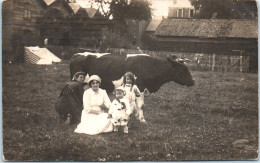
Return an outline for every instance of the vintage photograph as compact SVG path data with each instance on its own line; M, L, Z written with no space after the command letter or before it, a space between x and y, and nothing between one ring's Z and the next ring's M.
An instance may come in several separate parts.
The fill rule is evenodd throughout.
M258 160L259 143L258 100L258 1L254 0L2 0L2 129L3 151L2 161L45 161L50 162L65 161L107 161L111 162L126 161L241 161Z

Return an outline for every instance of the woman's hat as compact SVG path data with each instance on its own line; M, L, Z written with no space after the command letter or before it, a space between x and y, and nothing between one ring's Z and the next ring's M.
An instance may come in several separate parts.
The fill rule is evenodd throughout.
M89 85L91 82L91 81L95 80L99 82L101 85L101 78L97 75L94 75L90 76L90 77L88 81Z

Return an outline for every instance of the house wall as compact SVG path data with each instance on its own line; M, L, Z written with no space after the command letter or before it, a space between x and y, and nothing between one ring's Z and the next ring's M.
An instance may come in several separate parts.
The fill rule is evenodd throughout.
M193 8L185 7L169 7L168 12L168 18L191 18L194 16L192 15L191 14L191 10L192 10L194 14L194 10Z
M23 39L23 44L26 45L31 45L36 44L39 39L39 34L40 34L37 28L36 27L37 23L37 19L41 16L44 10L44 7L40 0L10 0L3 2L3 7L2 11L3 15L2 30L3 30L2 41L3 51L10 51L14 50L15 43L19 37L18 42L21 42ZM25 16L25 10L27 4L29 8L28 12L26 12L29 16L27 19Z
M72 29L69 34L70 42L71 45L75 45L75 46L79 45L85 47L93 47L98 48L96 47L100 46L100 40L102 40L103 35L102 30L104 27L108 27L109 26L109 22L105 19L99 18L94 16L93 18L88 18L86 14L86 18L83 20L79 22L78 20L75 20L72 26Z

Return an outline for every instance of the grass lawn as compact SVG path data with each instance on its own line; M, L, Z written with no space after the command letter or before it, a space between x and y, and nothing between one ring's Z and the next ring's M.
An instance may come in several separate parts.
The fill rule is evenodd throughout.
M192 87L185 87L172 82L163 85L157 93L151 95L145 99L145 107L144 114L148 124L143 124L135 121L127 134L113 132L92 136L73 132L76 126L67 126L60 122L54 108L54 103L63 87L70 79L68 61L62 63L46 66L23 64L3 64L3 152L5 160L14 161L133 161L202 160L249 160L258 158L258 74L237 73L205 72L191 71L196 85Z

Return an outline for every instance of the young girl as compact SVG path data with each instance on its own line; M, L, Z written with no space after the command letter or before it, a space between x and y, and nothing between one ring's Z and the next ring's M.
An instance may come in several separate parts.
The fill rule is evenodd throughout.
M141 94L139 89L135 84L135 77L133 73L132 72L128 72L126 73L125 74L123 80L123 86L125 89L126 93L125 98L128 99L128 100L130 104L131 109L131 113L135 113L136 117L138 117L138 110L136 101L136 97L140 97Z
M109 113L108 111L109 117L109 118L113 118L111 120L113 124L114 128L114 131L118 131L119 127L122 126L124 130L124 133L128 133L128 129L127 125L129 117L129 116L131 113L130 105L127 99L124 98L125 92L124 88L122 86L117 88L116 88L115 92L116 98L115 98L110 106Z

